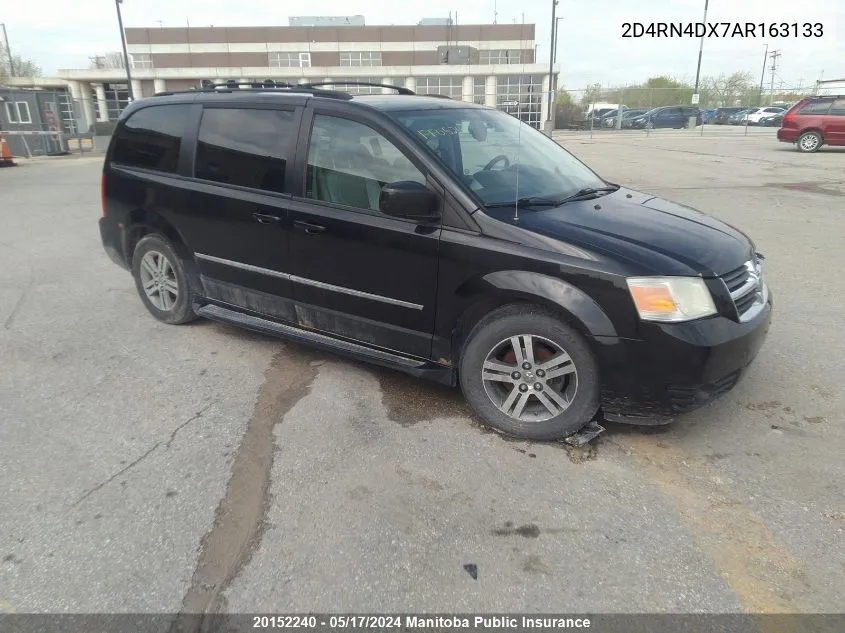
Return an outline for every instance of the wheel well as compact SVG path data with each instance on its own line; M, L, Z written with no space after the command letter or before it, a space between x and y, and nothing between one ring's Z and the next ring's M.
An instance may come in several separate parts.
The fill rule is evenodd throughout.
M124 249L127 266L131 269L134 251L138 243L143 237L152 233L158 233L166 237L182 261L187 279L197 296L203 296L203 286L200 271L192 252L174 226L163 217L155 212L138 209L130 214L128 226L124 235Z
M127 263L131 265L133 254L136 246L143 237L151 233L161 233L173 244L185 247L185 242L173 225L160 215L152 211L137 209L130 214L125 240L125 254Z
M814 132L818 134L822 140L823 141L824 140L824 136L822 130L817 128L806 128L808 129L803 129L796 138L800 138L803 134L810 132Z
M523 297L489 296L480 299L466 309L457 320L452 337L452 362L457 368L466 341L473 329L482 319L495 310L508 306L515 305L536 306L547 311L586 337L590 334L583 325L574 316L559 305L539 297L533 297L529 299Z

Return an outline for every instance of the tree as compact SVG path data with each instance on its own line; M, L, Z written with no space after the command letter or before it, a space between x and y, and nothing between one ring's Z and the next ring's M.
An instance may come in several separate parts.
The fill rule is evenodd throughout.
M658 76L650 78L642 83L625 86L602 89L600 84L589 85L582 98L583 105L597 102L620 103L632 108L646 108L668 105L690 104L693 91L691 84L666 76Z
M595 83L587 86L581 98L581 104L585 106L600 101L602 97L602 87L600 83Z
M571 95L561 86L555 96L555 125L557 129L565 128L578 119L583 118L582 109L573 99Z
M808 87L807 92L799 92L794 90L775 92L772 98L772 103L785 103L789 104L797 102L812 93L812 87ZM768 96L764 95L764 104L760 105L768 104L769 101Z
M750 72L736 72L728 76L721 74L717 77L705 77L701 82L702 92L708 105L715 106L730 106L757 103L759 99L759 87L755 87Z
M672 105L678 105L691 103L693 91L693 87L686 83L666 76L653 77L648 79L643 86L643 91L648 91L650 99L649 105L653 107Z
M122 53L118 52L109 52L102 55L93 56L89 58L90 62L89 67L93 69L121 69L125 68L124 59Z
M0 61L0 82L5 82L10 76L21 77L36 77L42 75L42 69L37 63L30 59L25 59L17 55L12 55L11 59L5 54Z

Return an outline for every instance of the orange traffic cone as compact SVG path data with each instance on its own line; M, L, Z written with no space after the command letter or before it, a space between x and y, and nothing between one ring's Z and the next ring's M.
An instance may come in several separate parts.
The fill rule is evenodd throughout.
M0 136L0 167L7 166L15 166L16 164L13 159L12 155L11 150L4 137Z

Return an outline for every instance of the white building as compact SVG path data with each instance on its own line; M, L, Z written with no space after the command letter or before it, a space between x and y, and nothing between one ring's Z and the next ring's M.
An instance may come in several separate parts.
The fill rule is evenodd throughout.
M132 91L136 99L162 92L197 88L203 80L257 82L269 79L300 83L322 81L364 81L404 86L420 94L433 93L504 109L538 128L548 119L549 65L535 62L534 24L497 24L453 25L450 19L425 21L415 25L367 26L360 15L336 18L291 18L291 26L156 28L126 28L126 35L132 67ZM117 118L129 99L125 70L121 68L60 69L57 78L14 81L15 85L67 86L79 109L80 127ZM341 85L339 89L363 92L391 92L385 89Z

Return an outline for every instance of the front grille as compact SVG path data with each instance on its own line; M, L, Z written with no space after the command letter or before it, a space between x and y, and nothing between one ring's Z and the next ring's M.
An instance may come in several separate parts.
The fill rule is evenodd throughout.
M720 379L707 384L690 386L669 385L667 389L672 409L680 413L693 410L712 401L719 396L731 390L737 383L741 375L741 370L737 370Z
M748 280L749 270L746 264L743 264L742 266L722 276L722 278L728 288L729 292L733 293L741 287Z
M742 321L752 318L758 310L751 311L756 306L762 306L766 301L761 264L755 255L755 259L747 262L740 267L721 276L734 303L738 319Z
M754 304L758 299L760 293L754 292L749 292L734 302L739 316L744 315Z

